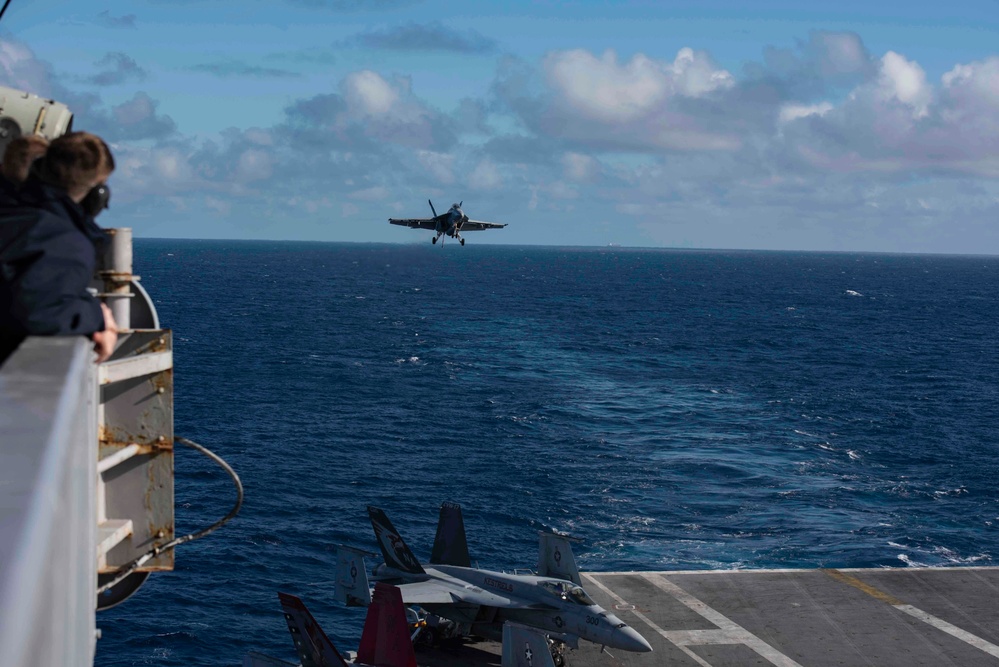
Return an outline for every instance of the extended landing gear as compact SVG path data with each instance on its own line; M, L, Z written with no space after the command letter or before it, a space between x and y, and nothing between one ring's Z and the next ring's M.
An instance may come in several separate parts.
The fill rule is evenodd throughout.
M463 246L465 245L465 240L464 238L460 238L460 245Z
M432 244L436 244L437 240L438 237L434 237L433 239L432 237Z
M549 650L551 654L555 667L565 667L566 663L565 655L566 644L560 641L554 640L549 637L548 641L549 645Z

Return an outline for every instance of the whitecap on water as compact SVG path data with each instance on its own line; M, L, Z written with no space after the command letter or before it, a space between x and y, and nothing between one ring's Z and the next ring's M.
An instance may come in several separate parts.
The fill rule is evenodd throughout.
M864 295L856 291L847 289L845 293L846 293L847 295L860 297Z

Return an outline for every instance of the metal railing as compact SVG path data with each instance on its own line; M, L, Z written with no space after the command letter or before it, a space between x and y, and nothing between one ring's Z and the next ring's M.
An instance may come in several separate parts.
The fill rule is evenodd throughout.
M27 339L0 369L0 666L63 665L72 667L92 664L95 646L97 506L95 465L97 461L97 370L89 342L82 337L34 338Z

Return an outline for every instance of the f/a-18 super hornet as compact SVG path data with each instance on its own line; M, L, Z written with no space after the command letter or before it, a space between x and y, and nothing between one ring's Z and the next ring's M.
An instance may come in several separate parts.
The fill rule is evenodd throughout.
M459 626L461 634L474 634L501 641L503 625L508 621L543 631L559 644L558 655L565 646L576 647L580 638L605 647L634 652L649 652L653 649L639 633L593 601L583 589L568 538L560 535L541 533L537 575L511 574L471 567L460 506L450 503L441 505L440 519L430 561L425 567L417 560L382 509L368 506L368 512L385 562L374 568L371 578L398 586L405 604L419 606L431 614L448 620ZM336 579L337 599L363 604L368 585L361 551L345 550L339 554Z
M460 244L464 246L465 240L460 236L460 232L502 228L508 225L503 224L471 220L464 213L461 208L462 202L454 203L450 209L445 213L438 215L431 201L427 199L433 214L433 218L424 218L404 219L388 218L391 224L406 226L411 228L433 230L436 234L432 239L432 243L436 243L443 234L459 240Z
M373 597L370 602L359 646L355 656L349 654L345 657L338 651L301 600L293 595L278 592L286 622L300 660L298 665L253 652L245 657L242 667L417 667L412 637L420 628L414 627L407 615L398 589L385 583L376 583Z

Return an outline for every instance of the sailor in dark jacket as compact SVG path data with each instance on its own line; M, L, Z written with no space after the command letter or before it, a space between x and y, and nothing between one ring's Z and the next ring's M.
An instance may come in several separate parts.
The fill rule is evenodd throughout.
M87 291L96 266L97 251L105 236L92 217L106 206L108 190L105 181L114 168L114 161L106 144L94 135L77 131L54 140L32 174L13 198L0 197L0 363L2 363L27 335L85 335L94 340L99 362L105 360L113 350L118 331L109 310Z

